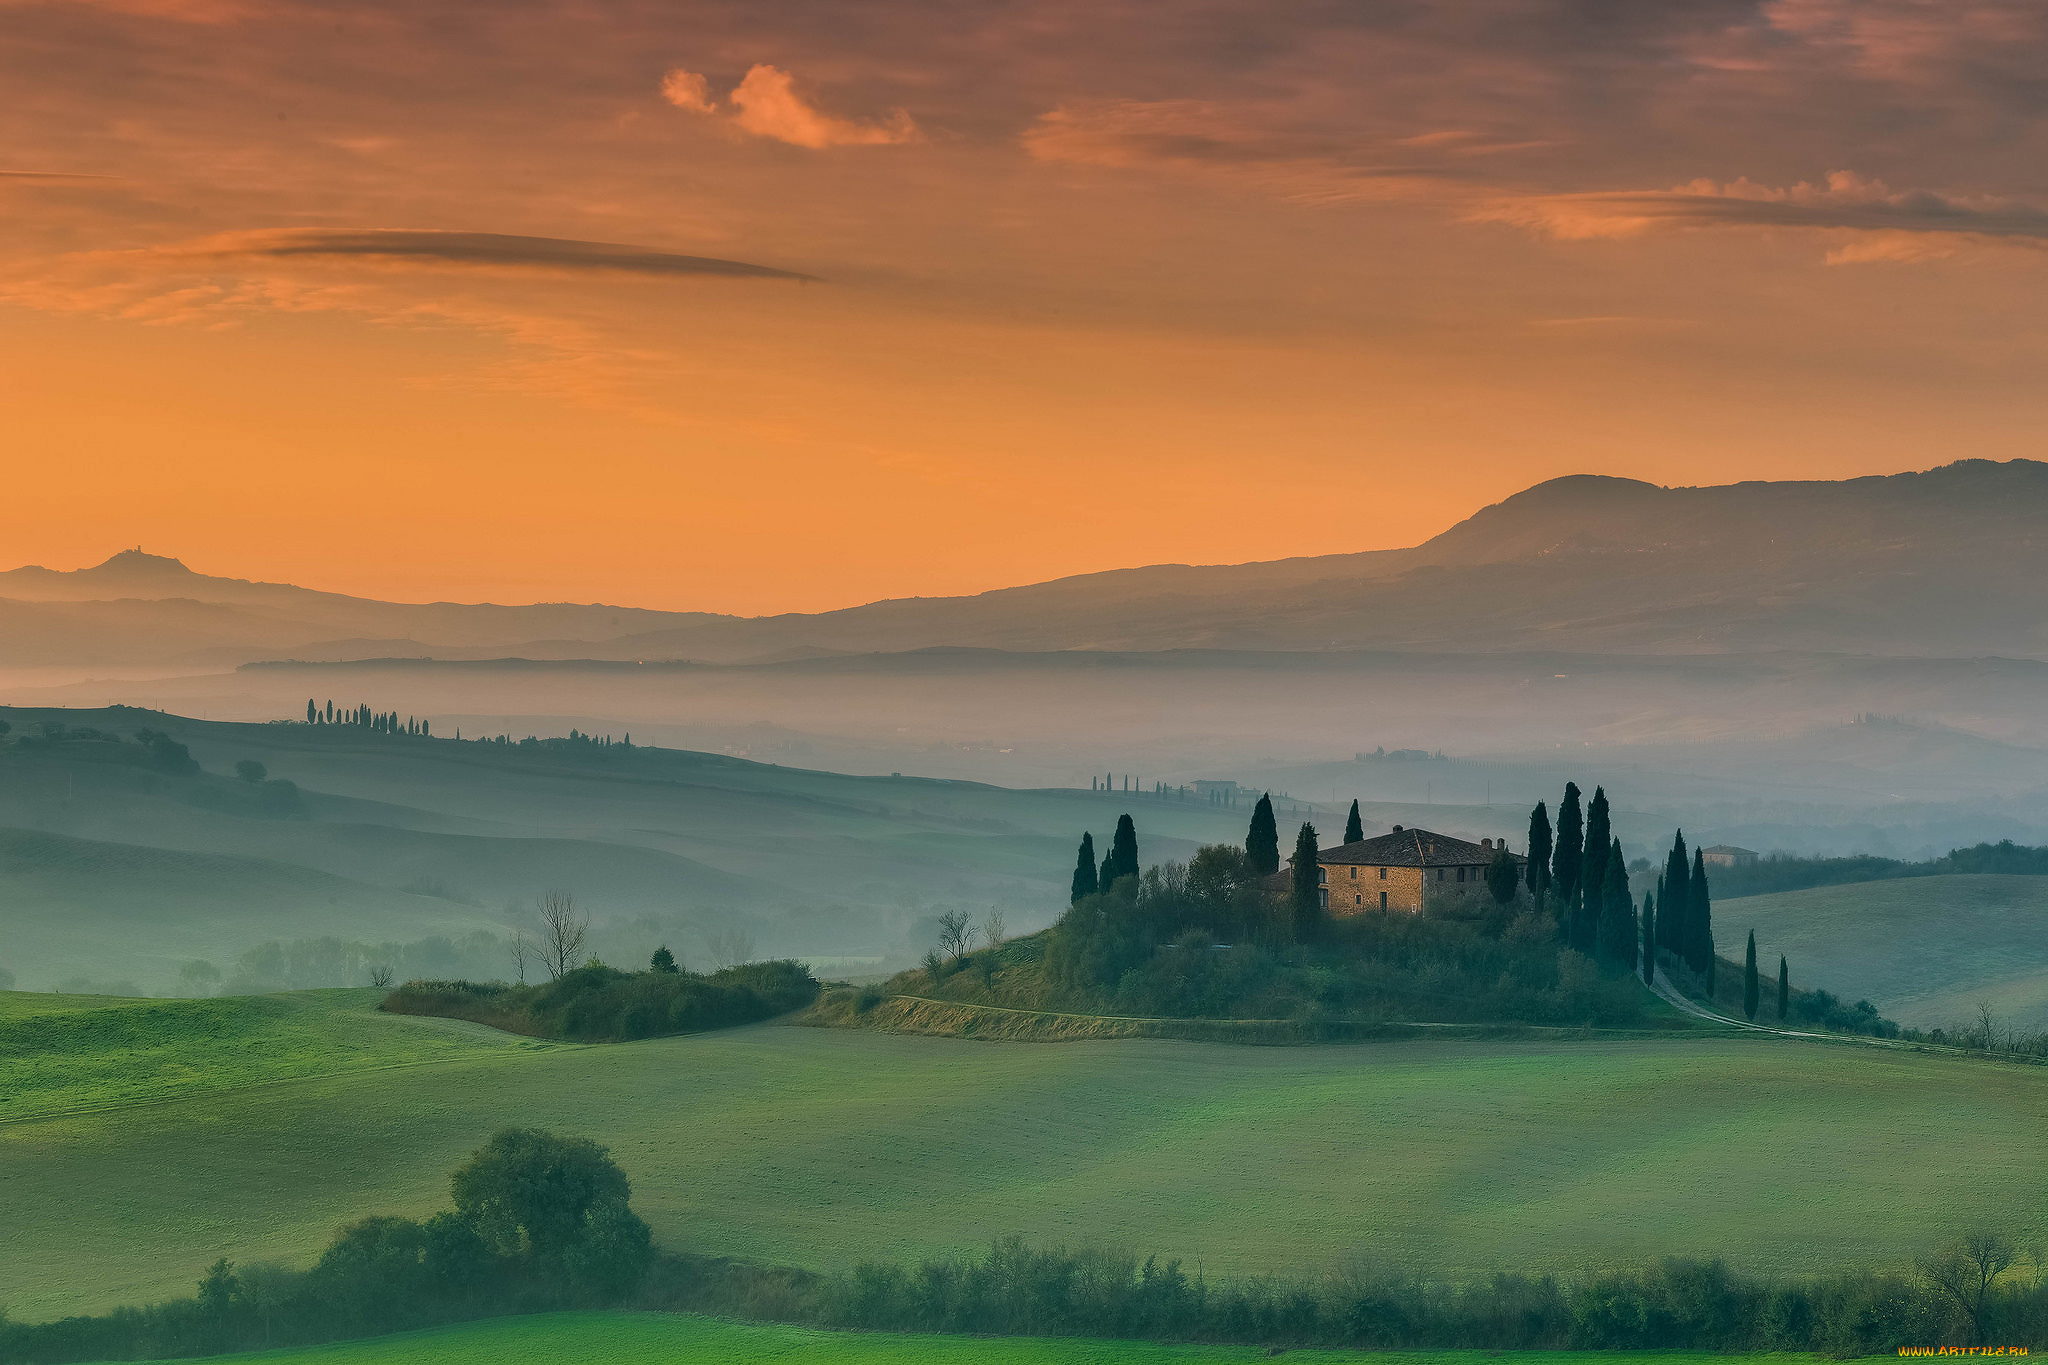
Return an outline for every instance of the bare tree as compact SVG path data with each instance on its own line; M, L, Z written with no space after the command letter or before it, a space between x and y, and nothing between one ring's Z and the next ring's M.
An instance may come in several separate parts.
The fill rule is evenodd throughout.
M1980 1001L1978 1007L1978 1023L1977 1034L1985 1051L1997 1051L2000 1030L1997 1026L1996 1018L1989 1003Z
M753 936L742 929L735 926L708 933L705 937L710 956L716 968L723 970L754 960L756 945Z
M999 948L1006 938L1006 924L1003 910L998 906L991 906L984 920L983 932L986 944L990 948Z
M541 927L539 957L553 979L558 979L575 966L586 937L589 923L587 914L579 912L570 892L553 888L538 898L538 911Z
M1986 1315L1995 1282L2013 1263L2016 1253L2012 1241L1996 1231L1979 1229L1944 1246L1919 1264L1924 1277L1953 1301L1970 1322L1970 1345L1984 1345Z
M534 955L535 945L524 937L523 930L516 930L509 949L516 968L517 984L524 986L530 957Z
M370 983L374 988L382 989L390 987L393 979L393 969L387 965L379 964L371 967L370 972Z
M938 918L938 948L944 954L957 960L963 956L970 946L972 931L972 919L963 909L943 912Z

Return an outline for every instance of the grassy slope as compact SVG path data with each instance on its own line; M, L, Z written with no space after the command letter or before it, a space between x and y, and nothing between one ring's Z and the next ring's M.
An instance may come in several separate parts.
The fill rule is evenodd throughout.
M1013 1230L1041 1242L1093 1240L1178 1257L1213 1274L1325 1270L1353 1257L1394 1257L1419 1269L1561 1268L1668 1252L1724 1253L1751 1267L1784 1271L1904 1260L1951 1229L1987 1219L2021 1230L2048 1220L2048 1192L2037 1179L2048 1148L2048 1070L1754 1038L1526 1043L1418 1042L1278 1049L1138 1041L1004 1045L772 1025L599 1048L502 1049L387 1070L333 1074L0 1126L0 1187L8 1190L11 1238L37 1256L0 1258L0 1303L31 1319L183 1291L212 1257L307 1259L340 1223L373 1211L424 1212L444 1204L448 1170L496 1126L519 1122L590 1135L610 1145L635 1182L635 1203L669 1246L818 1266L972 1249ZM1956 1145L1958 1133L1998 1133L1998 1141ZM394 1045L418 1021L392 1020Z
M215 1092L313 1076L410 1066L551 1046L457 1021L418 1021L424 1028L369 1009L384 992L359 990L174 1001L0 993L0 1122Z
M681 1359L700 1365L747 1365L800 1360L809 1365L917 1365L922 1362L968 1365L1222 1365L1267 1360L1264 1348L1063 1339L818 1331L793 1327L728 1322L692 1315L608 1313L563 1313L491 1321L362 1342L231 1356L223 1360L303 1365L551 1365L567 1359L590 1365L666 1365ZM1296 1350L1286 1356L1312 1365L1476 1365L1486 1361L1540 1361L1542 1365L1742 1365L1749 1361L1804 1361L1798 1356L1747 1357L1685 1352L1376 1352Z
M1786 955L1795 984L1828 989L1851 1001L1862 996L1902 1023L1926 1027L1974 1021L1979 1000L1990 1002L2003 1022L2042 1030L2048 1023L2048 877L1959 875L1824 887L1716 903L1715 932L1724 956L1740 959L1747 932L1757 933L1760 969L1774 977L1777 957Z

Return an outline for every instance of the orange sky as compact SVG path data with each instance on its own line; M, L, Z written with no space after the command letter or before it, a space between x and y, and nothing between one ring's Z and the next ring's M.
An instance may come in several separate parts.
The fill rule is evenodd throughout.
M136 543L210 571L399 598L589 599L755 613L968 591L1130 563L1253 559L1409 544L1537 479L1589 470L1675 483L1848 475L2044 453L2048 298L2048 16L2031 0L1420 1L1356 7L1222 3L755 4L0 0L0 438L6 454L0 561L74 568Z

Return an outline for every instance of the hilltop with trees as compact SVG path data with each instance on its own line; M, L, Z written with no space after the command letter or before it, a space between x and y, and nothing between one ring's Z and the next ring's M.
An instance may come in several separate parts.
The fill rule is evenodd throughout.
M1561 794L1554 828L1545 802L1532 809L1526 862L1500 849L1485 868L1480 895L1455 895L1426 879L1420 914L1378 909L1335 915L1325 908L1316 828L1301 823L1285 871L1271 798L1256 802L1242 845L1204 845L1190 859L1143 866L1133 817L1119 816L1108 853L1097 862L1092 831L1079 838L1068 909L1049 930L1012 940L977 933L964 915L920 966L881 985L829 994L818 1014L833 1023L890 1023L873 1013L885 998L1108 1018L1286 1023L1298 1037L1339 1036L1355 1029L1402 1023L1627 1028L1688 1026L1652 986L1676 991L1735 1016L1758 1017L1762 992L1754 959L1725 971L1716 950L1711 889L1703 856L1676 832L1657 883L1637 901L1604 786L1587 798L1573 782ZM1850 1008L1825 992L1793 992L1781 961L1778 1020L1801 1026L1894 1035L1899 1031L1864 1001ZM1362 833L1354 804L1347 834Z

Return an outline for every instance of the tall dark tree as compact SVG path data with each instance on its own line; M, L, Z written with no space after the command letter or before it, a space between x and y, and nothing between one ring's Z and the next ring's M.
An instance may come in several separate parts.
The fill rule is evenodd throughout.
M309 698L306 708L306 720L308 724L313 724L317 722L318 718L318 712L316 704L313 700Z
M1584 836L1580 792L1575 783L1567 782L1560 806L1556 827L1552 867L1552 882L1559 896L1568 900L1579 884L1583 870Z
M1280 861L1276 821L1269 793L1262 795L1254 809L1246 841L1246 851L1255 874L1263 876L1277 873Z
M1526 873L1528 886L1533 896L1540 900L1548 888L1550 880L1550 864L1553 846L1552 831L1545 804L1539 801L1533 809L1530 818Z
M1628 872L1619 840L1609 840L1609 855L1602 877L1603 890L1598 931L1601 956L1632 971L1636 965L1637 925Z
M1318 856L1318 836L1313 824L1303 822L1298 833L1291 866L1291 902L1293 930L1297 937L1306 937L1321 918L1321 881Z
M1645 892L1641 922L1641 968L1645 986L1654 986L1656 949L1656 918L1655 899L1652 893Z
M658 973L679 974L679 967L671 950L665 944L657 947L650 958L650 970Z
M1583 842L1584 849L1580 881L1588 890L1588 900L1600 902L1604 908L1604 894L1611 839L1609 804L1602 787L1597 787L1587 806Z
M1756 1016L1760 1002L1760 990L1757 966L1757 953L1753 929L1748 936L1744 974L1744 1009L1746 1017L1753 1021Z
M1687 961L1694 971L1705 976L1710 995L1714 984L1716 954L1712 928L1710 899L1701 851L1696 849L1688 883L1687 930Z
M1344 831L1343 842L1348 844L1361 841L1364 837L1359 802L1355 799L1351 804Z
M1687 850L1681 829L1676 833L1673 846L1668 855L1658 901L1659 947L1676 956L1685 956L1688 939L1686 927L1690 900L1690 876Z
M1785 957L1781 955L1779 967L1777 1009L1777 1019L1781 1024L1786 1020L1789 1006L1789 979L1787 963Z
M1497 904L1506 905L1514 900L1521 878L1521 872L1512 854L1503 849L1495 854L1484 875L1490 893Z
M1112 838L1109 860L1114 874L1105 880L1104 889L1125 877L1136 877L1141 873L1134 822L1127 813L1120 816Z
M1077 852L1077 861L1072 878L1070 904L1096 893L1099 887L1099 871L1095 858L1092 833L1085 831Z
M1115 880L1116 870L1114 852L1105 854L1098 872L1098 886L1101 891L1107 892L1112 886Z

